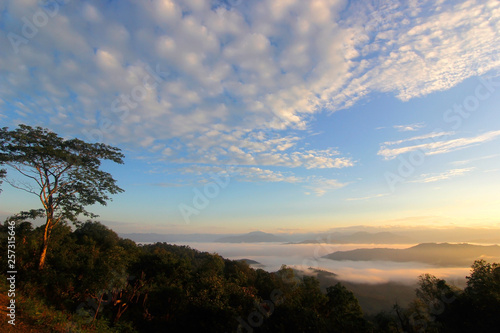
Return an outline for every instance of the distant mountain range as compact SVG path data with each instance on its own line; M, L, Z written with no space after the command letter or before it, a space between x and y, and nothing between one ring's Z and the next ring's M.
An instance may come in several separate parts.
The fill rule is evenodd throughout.
M327 234L320 235L314 240L307 240L300 242L300 244L315 243L346 244L413 244L417 243L417 241L409 237L395 234L390 232L380 232L372 233L364 231L360 231L352 234L346 234L338 232Z
M192 242L214 242L237 243L272 242L277 242L306 244L311 243L350 244L414 244L428 242L440 243L445 242L459 243L457 242L470 243L500 244L500 228L477 228L455 227L446 228L412 227L397 226L391 227L353 226L351 227L335 228L326 232L316 233L278 233L274 234L258 231L242 234L167 234L145 233L119 233L120 237L127 238L139 243L145 243L164 242L180 244Z
M216 242L227 243L247 243L268 242L283 242L287 240L282 237L277 236L273 234L267 233L260 231L251 232L246 234L234 236L229 236L216 239Z
M430 243L424 243L405 249L374 248L370 249L359 249L348 251L338 251L323 257L333 260L372 261L414 262L418 262L430 264L442 267L459 266L470 266L476 259L484 259L491 262L500 260L500 246L495 245L489 246L484 246L468 244Z
M175 243L198 242L214 242L217 238L222 236L217 234L169 234L147 233L119 233L119 237L130 239L138 243L153 243L160 242Z

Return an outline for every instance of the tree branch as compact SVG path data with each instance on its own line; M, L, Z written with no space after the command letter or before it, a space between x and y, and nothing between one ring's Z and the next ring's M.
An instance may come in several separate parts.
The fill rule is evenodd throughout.
M23 170L19 166L9 163L7 163L5 164L11 167L16 170L24 176L25 176L35 181L40 186L42 186L38 179L36 179L36 177L30 175Z
M38 193L34 192L34 191L31 187L24 184L23 185L28 187L29 188L22 187L18 185L17 185L12 181L8 179L5 179L6 182L13 187L17 189L22 190L29 193L36 195L38 195Z

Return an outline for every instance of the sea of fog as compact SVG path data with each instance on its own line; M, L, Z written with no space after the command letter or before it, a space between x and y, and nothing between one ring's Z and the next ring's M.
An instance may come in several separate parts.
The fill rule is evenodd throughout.
M263 266L257 266L270 272L278 270L282 264L305 271L311 268L319 269L335 273L338 279L360 283L372 283L399 282L413 284L417 281L419 275L427 273L437 276L457 285L463 285L465 278L470 272L470 267L451 267L441 268L426 264L413 262L401 263L385 261L336 261L320 257L336 251L344 251L362 248L407 248L414 245L404 244L299 244L267 243L227 243L193 242L180 242L175 245L186 245L194 249L218 254L226 258L234 260L241 259L249 259L257 261Z

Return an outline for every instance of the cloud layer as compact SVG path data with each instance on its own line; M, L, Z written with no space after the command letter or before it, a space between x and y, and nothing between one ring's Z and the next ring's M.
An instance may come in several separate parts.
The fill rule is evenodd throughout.
M9 116L10 123L25 122L46 125L69 135L145 149L167 162L200 165L238 165L245 168L246 180L295 182L299 177L293 174L271 171L271 167L308 170L346 168L354 165L356 160L343 151L307 148L308 124L317 112L334 111L348 107L371 92L389 92L404 100L447 89L469 77L500 67L498 53L500 22L500 3L496 1L423 1L406 3L398 1L348 2L343 0L229 1L172 0L101 2L49 2L41 8L36 0L3 2L0 7L3 34L0 39L0 102L14 111ZM498 136L499 132L490 132L481 136L396 148L382 147L378 154L390 159L405 152L425 148L430 155L458 149ZM310 177L312 189L317 194L343 186L338 180ZM419 129L422 123L398 127L402 132Z

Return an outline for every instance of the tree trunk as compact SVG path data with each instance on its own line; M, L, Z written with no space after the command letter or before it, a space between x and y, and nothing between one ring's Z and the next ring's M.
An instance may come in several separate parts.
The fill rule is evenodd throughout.
M38 268L39 270L43 270L45 265L46 256L48 247L48 243L52 226L52 217L48 216L44 231L42 246L39 263Z
M48 245L44 235L44 239L41 252L40 257L38 268L39 270L43 270L44 268L46 256L47 250Z
M104 294L105 293L102 293L99 299L98 305L96 311L95 309L95 314L93 318L92 323L94 323L97 318L97 317Z

